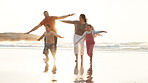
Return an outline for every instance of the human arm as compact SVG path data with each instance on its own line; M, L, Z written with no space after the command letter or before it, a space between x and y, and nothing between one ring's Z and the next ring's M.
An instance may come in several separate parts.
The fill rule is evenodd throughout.
M45 33L36 40L40 41L45 35Z
M70 24L74 24L78 22L79 21L75 21L65 20L60 20L61 22Z
M61 38L65 38L61 36L57 34L57 37Z
M92 31L93 33L92 32L93 36L95 34L104 33L108 33L105 31Z
M84 32L84 33L80 39L76 42L74 43L76 44L84 38L85 38L85 37L87 33L88 32Z
M68 17L71 16L75 15L75 13L71 13L73 14L70 14L62 16L57 17L57 19L63 19Z
M65 38L59 35L56 37L63 38Z
M24 33L27 34L31 33L31 32L36 30L43 25L39 24L36 26L28 32Z
M108 33L105 31L92 31L92 35L94 35L94 37L99 36L103 36L99 33Z
M54 35L55 36L61 38L65 38L63 37L52 31L52 32Z

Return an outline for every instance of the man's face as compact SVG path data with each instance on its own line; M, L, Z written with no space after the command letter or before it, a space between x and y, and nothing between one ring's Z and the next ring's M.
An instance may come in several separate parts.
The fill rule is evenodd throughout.
M44 15L46 17L50 16L49 15L48 12L45 12Z

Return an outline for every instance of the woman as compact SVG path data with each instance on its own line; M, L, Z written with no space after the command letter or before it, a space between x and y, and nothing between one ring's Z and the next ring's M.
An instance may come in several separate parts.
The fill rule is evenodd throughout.
M81 56L81 61L83 61L84 49L84 40L82 40L77 44L75 46L76 41L78 41L81 37L85 31L85 29L87 25L87 20L85 15L83 14L81 14L79 18L80 19L75 21L61 20L61 22L72 24L76 25L75 26L75 31L73 41L74 39L73 43L74 41L74 51L76 58L75 62L79 61L78 60L78 57L79 51Z

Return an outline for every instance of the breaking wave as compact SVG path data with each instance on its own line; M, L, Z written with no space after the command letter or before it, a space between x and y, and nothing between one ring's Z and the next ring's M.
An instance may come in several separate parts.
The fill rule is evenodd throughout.
M96 51L127 51L142 52L148 52L148 42L129 42L125 43L96 43L94 49ZM25 48L34 49L43 49L44 45L44 42L42 41L22 41L18 42L0 42L0 49L7 48L17 48L21 49L19 48L24 49L22 48L27 49ZM57 44L58 48L59 49L73 49L74 46L73 43L59 43Z

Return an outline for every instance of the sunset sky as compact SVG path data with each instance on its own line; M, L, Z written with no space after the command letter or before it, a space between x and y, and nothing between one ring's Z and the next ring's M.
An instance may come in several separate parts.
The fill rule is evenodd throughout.
M44 18L43 11L48 11L50 16L59 16L66 15L72 13L76 13L76 15L69 17L63 20L77 20L79 19L79 15L83 13L84 14L86 15L89 24L92 24L96 31L97 30L105 30L109 33L105 33L104 32L103 37L99 37L95 38L97 42L148 42L148 0L1 0L0 3L0 33L7 32L19 32L24 33L30 30L35 26L40 23L40 21ZM73 38L74 30L74 26L69 24L62 23L59 21L57 21L57 25L58 33L59 34L65 37L63 40L68 42L72 42ZM32 34L40 35L45 31L44 27L41 27L41 28L31 33Z

